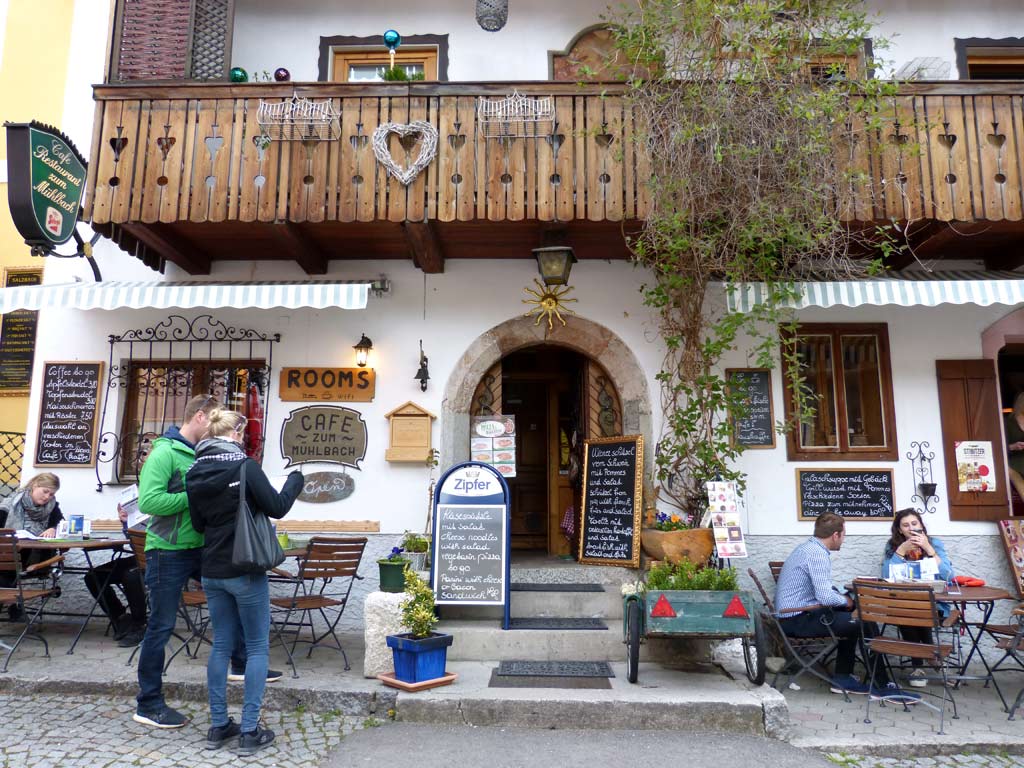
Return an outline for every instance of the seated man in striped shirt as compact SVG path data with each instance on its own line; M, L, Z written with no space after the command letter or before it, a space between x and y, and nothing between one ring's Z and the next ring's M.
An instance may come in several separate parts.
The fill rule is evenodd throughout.
M921 696L900 690L889 678L884 665L875 657L871 658L875 666L874 689L853 676L856 648L860 638L861 622L850 613L854 607L853 599L839 592L832 582L830 553L839 551L845 538L845 521L841 516L826 512L816 519L813 536L795 548L784 564L777 583L775 606L784 632L791 637L820 637L828 634L822 622L830 622L832 630L839 640L831 692L870 695L875 699L892 697L901 702L916 703ZM872 622L865 625L865 637L877 635L877 626Z

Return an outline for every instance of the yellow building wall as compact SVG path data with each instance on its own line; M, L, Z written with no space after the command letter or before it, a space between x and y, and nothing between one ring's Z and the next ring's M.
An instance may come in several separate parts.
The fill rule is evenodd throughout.
M65 89L75 0L8 0L6 19L0 14L3 38L2 58L0 62L0 120L14 122L27 122L33 119L60 128L64 107ZM0 185L0 279L5 270L14 267L45 268L45 259L31 257L27 246L14 228L7 202L7 186L5 174ZM25 432L28 413L29 397L0 396L0 431ZM6 131L0 131L0 163L6 164Z

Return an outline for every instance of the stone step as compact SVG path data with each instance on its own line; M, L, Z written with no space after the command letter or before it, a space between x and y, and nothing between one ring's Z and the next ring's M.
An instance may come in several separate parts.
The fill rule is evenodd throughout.
M545 660L566 661L620 661L625 659L626 651L620 626L610 627L606 630L583 630L561 631L539 630L501 630L500 621L484 620L442 620L435 630L452 634L455 639L448 651L448 658L457 661Z
M623 603L621 594L609 586L606 591L592 592L518 591L514 589L510 592L511 601L510 612L513 617L604 618L609 624L622 622ZM500 620L503 612L502 607L451 606L442 606L442 616L447 619L478 619L487 618Z

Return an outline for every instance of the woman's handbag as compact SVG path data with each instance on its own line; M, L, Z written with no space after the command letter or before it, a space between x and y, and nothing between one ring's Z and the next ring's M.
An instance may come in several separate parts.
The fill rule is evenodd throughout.
M246 496L245 467L247 460L243 460L240 474L240 498L238 512L236 519L232 566L238 570L250 572L264 572L276 567L286 559L270 521L264 513L250 510Z

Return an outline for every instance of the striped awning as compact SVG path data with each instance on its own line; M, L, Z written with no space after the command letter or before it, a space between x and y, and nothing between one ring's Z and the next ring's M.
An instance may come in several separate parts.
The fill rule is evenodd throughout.
M269 281L231 282L188 281L184 282L112 282L56 284L0 288L0 314L20 309L43 310L50 308L100 309L140 308L293 308L306 307L320 309L331 307L353 310L366 308L370 289L380 290L382 281L342 281L313 280L300 282L273 282Z
M933 307L943 304L974 304L982 306L997 304L1013 305L1024 303L1024 274L1015 272L936 271L929 273L923 272L903 273L898 277L887 277L850 281L794 283L798 296L786 305L795 308L876 305L921 306ZM747 312L763 300L767 293L764 283L745 283L726 288L729 311Z

